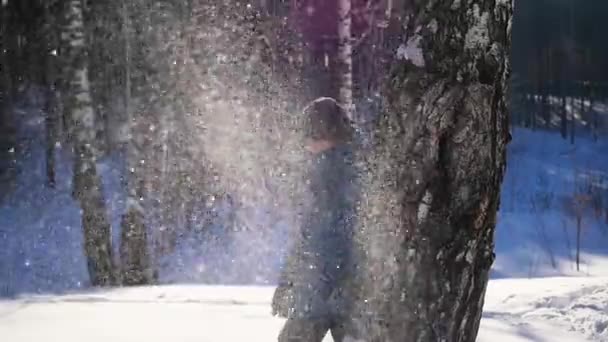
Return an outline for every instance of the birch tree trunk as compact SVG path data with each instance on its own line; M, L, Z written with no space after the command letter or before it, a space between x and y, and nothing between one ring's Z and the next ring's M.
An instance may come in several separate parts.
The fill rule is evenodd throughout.
M351 31L352 21L352 5L351 0L338 0L338 37L339 41L338 50L339 74L339 102L343 107L347 116L352 120L354 119L353 96L352 97L353 81L352 72L353 68L352 61L352 35Z
M127 165L128 177L127 186L127 209L121 220L121 243L120 247L121 267L121 280L124 285L139 285L151 283L152 279L152 273L148 250L148 240L145 222L144 200L146 185L146 166L144 150L144 146L152 144L147 137L152 131L146 129L148 123L142 115L142 108L133 108L131 92L133 72L131 65L132 56L131 47L131 22L130 18L132 11L127 0L123 0L122 6L123 16L123 27L125 59L125 108L127 120L129 127L127 141Z
M88 61L86 54L82 5L81 0L68 0L67 5L67 24L63 31L62 38L65 42L69 69L65 68L68 73L69 89L68 102L66 106L70 119L74 151L74 177L73 186L74 196L81 204L82 225L84 233L84 247L91 284L95 286L106 286L114 283L111 241L111 229L106 212L106 206L103 197L101 179L97 172L96 163L97 155L95 147L96 123L91 101L90 88L88 76Z
M506 146L510 138L506 106L509 60L512 0L444 0L440 1L405 1L398 6L405 29L388 84L384 90L385 106L378 123L375 146L363 180L364 189L359 216L360 226L356 234L362 257L355 286L356 309L353 313L353 334L365 342L442 341L474 341L477 335L490 268L494 259L494 235L500 190L506 163Z

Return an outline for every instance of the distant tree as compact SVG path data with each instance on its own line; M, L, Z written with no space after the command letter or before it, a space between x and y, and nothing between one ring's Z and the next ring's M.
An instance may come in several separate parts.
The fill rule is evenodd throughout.
M10 43L11 39L9 23L11 22L10 17L9 5L7 1L0 6L0 37L2 45L2 48L0 52L0 103L0 124L6 125L10 117L13 101L13 86L10 72L11 68L9 52L11 47L12 47ZM1 132L0 133L3 137L6 132Z
M15 154L15 143L13 107L13 102L14 84L12 80L11 70L15 67L10 55L14 50L14 38L13 30L10 24L14 22L11 15L14 4L11 2L0 3L0 47L0 81L0 179L12 180L13 171L11 172Z
M131 1L123 0L122 5L122 29L124 48L125 83L124 94L127 127L125 140L127 144L126 152L127 166L127 207L121 221L121 243L120 247L122 283L126 285L138 285L151 283L153 279L153 272L150 255L148 251L148 230L146 226L146 202L148 181L148 163L150 163L150 148L156 135L154 127L158 121L159 104L154 103L163 101L157 97L161 94L154 89L160 87L158 80L155 76L154 49L163 49L150 37L163 34L166 28L160 23L153 22L152 18L159 9L148 0ZM161 59L156 63L169 64L170 60ZM158 33L151 31L156 29Z
M55 151L60 139L60 132L59 128L61 107L59 91L60 71L59 58L58 54L60 45L60 30L59 13L61 13L61 1L49 1L44 3L44 24L43 28L46 33L46 42L43 59L45 63L44 68L44 81L45 91L44 105L46 144L46 169L47 183L50 187L54 187L56 180Z
M73 194L80 203L81 209L85 253L91 283L95 286L113 285L115 282L111 242L110 225L107 215L102 188L101 178L97 172L97 156L96 141L97 123L92 106L88 64L82 4L81 0L66 0L65 5L66 24L63 28L61 35L65 49L64 64L65 79L69 84L65 98L68 102L63 104L70 119L70 128L74 152L73 183Z
M13 87L10 70L10 61L9 50L13 47L11 43L12 37L9 25L12 21L10 17L10 9L8 1L0 6L0 37L2 44L2 51L0 51L0 62L1 68L0 72L1 82L0 88L1 94L0 102L2 106L0 109L1 117L4 121L8 117L12 104Z

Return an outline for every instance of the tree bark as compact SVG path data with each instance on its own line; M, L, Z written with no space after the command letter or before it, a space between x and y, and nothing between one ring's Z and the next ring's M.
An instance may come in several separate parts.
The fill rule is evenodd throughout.
M449 1L403 2L400 9L404 24L403 38L391 73L390 82L384 90L385 107L378 123L374 151L367 161L362 184L364 189L359 212L360 227L355 234L361 257L353 286L355 299L352 334L363 341L474 341L478 331L490 269L494 259L493 241L500 190L506 163L506 146L510 138L506 102L509 73L509 60L512 1L470 0L466 1Z
M11 22L10 17L10 6L8 2L5 4L0 4L0 33L2 45L2 51L0 51L0 66L1 80L2 84L0 89L2 93L0 100L2 105L0 108L1 122L6 122L3 120L8 120L10 111L13 104L13 86L11 74L10 59L9 54L11 51L12 46L11 41L11 34L9 24Z
M120 23L120 1L90 1L85 12L85 23L88 46L89 71L91 86L91 95L96 119L99 123L97 132L98 146L104 155L108 153L113 149L112 142L112 128L111 123L115 114L111 109L115 96L114 89L116 82L116 71L123 67L121 55L121 37L120 26L116 23Z
M576 230L576 267L577 271L580 271L580 250L581 242L582 222L582 218L581 214L577 214L576 221L577 225Z
M102 191L101 179L97 172L97 153L95 145L96 123L94 112L92 107L86 53L82 4L80 0L69 0L67 4L67 23L62 34L62 38L65 42L69 68L68 73L69 89L68 102L66 107L70 120L74 150L74 174L73 189L75 198L80 202L82 210L82 225L84 233L84 245L90 279L92 286L105 286L114 284L114 275L111 242L111 228L107 217L106 208Z
M45 125L46 141L45 145L46 165L46 173L47 185L52 188L55 188L56 183L55 148L57 140L56 119L56 112L54 103L54 90L52 89L48 89L45 107Z
M351 31L352 21L351 0L338 0L338 50L339 80L339 102L344 109L346 114L349 119L354 120L353 95L353 82L352 43L352 36Z
M55 188L56 179L55 152L59 137L58 125L59 119L59 107L60 99L57 86L58 76L58 58L57 53L59 46L58 27L58 23L56 19L56 6L55 2L50 2L45 4L44 8L45 12L45 26L44 30L47 34L46 48L44 57L45 65L45 71L44 76L46 88L45 108L46 154L46 173L47 183L51 188Z
M11 7L12 3L7 2L5 3L0 3L0 179L10 180L14 176L15 166L15 135L13 110L13 85L11 71L14 64L10 57L14 47L11 43L15 34L11 29L11 25L14 21L11 17ZM0 200L4 197L0 194ZM0 181L1 184L5 181Z
M123 28L125 59L125 110L129 128L127 140L127 208L121 222L121 243L120 247L121 267L121 280L124 285L137 285L148 284L152 282L152 272L148 249L148 238L145 223L144 199L146 186L146 155L143 149L152 143L148 137L153 132L148 128L150 124L143 115L143 108L132 106L132 79L134 75L132 68L131 13L134 13L128 1L123 0L122 6L123 16ZM139 76L137 83L141 83L141 71L135 73L135 77ZM145 16L147 13L138 13Z

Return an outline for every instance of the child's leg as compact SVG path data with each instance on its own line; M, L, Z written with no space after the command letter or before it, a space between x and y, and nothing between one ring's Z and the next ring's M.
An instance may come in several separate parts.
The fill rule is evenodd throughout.
M332 337L334 342L343 342L345 338L345 330L342 324L337 324L333 326L332 326L330 330L331 334Z
M281 342L321 342L329 329L329 324L321 320L297 319L288 319L285 324L279 336L278 341Z

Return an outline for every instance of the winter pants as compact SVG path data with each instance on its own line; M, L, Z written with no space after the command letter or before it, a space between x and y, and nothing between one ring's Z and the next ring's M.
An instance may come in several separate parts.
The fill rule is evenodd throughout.
M278 342L321 342L329 330L330 331L334 342L343 342L345 335L344 325L339 320L317 320L297 318L287 320L278 338Z

